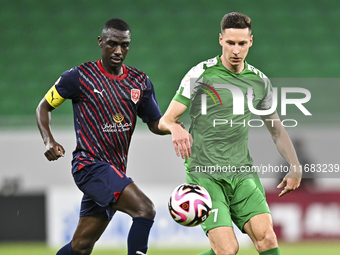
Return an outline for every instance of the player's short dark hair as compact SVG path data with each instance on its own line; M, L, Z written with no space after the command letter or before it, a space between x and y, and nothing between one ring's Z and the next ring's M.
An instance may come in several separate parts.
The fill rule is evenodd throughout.
M221 23L221 32L223 33L225 29L232 28L238 28L242 29L245 28L249 28L250 33L251 31L251 20L247 15L240 13L236 12L232 12L227 14L222 18Z
M122 31L130 31L129 25L123 20L118 18L113 18L106 22L103 28L103 30L109 29L111 28L116 29Z

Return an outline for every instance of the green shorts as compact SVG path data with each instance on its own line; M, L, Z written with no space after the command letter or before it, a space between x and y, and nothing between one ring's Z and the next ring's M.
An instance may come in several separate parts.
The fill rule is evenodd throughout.
M228 226L233 227L232 221L244 234L245 232L243 228L246 222L248 222L253 216L264 213L270 213L270 211L266 199L264 190L259 178L231 178L227 179L205 178L193 178L187 173L187 183L195 183L205 188L210 194L212 201L212 210L206 221L201 224L202 227L205 233L214 228L224 226Z

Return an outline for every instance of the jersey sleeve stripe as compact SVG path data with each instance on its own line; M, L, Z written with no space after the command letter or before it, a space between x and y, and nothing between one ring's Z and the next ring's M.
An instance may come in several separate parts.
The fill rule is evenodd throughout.
M174 100L179 102L187 106L188 108L190 105L190 99L178 93L176 93L173 99Z

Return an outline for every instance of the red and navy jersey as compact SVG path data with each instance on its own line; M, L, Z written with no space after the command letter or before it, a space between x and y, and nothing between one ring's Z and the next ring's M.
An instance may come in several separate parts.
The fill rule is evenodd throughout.
M46 94L45 99L49 98L48 102L54 107L53 100L58 101L66 99L72 99L74 115L74 124L76 133L77 145L73 153L73 172L80 170L83 166L98 161L102 161L107 162L115 166L123 172L126 173L127 156L130 142L136 123L137 116L139 116L145 123L158 120L162 116L156 100L153 86L148 77L142 72L130 66L123 65L123 75L119 76L115 76L106 72L100 61L96 62L88 62L65 72L62 75L53 88Z

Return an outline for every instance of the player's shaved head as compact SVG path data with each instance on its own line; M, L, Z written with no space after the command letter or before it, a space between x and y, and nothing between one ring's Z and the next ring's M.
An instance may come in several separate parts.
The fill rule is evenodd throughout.
M116 29L122 31L130 31L129 25L123 20L118 18L113 18L106 22L103 28L103 31L107 30L113 28L111 29Z
M221 33L223 34L225 29L232 28L237 28L241 29L248 28L251 34L251 20L247 15L240 13L236 12L232 12L227 14L222 18L221 25Z

